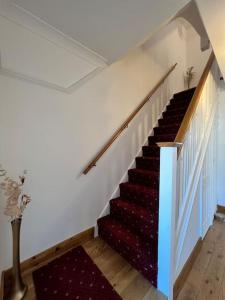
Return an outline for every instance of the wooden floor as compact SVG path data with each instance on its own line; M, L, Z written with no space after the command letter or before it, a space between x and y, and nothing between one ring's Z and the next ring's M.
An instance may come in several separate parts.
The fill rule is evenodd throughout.
M191 271L180 294L178 298L180 300L191 300L195 299L200 300L225 300L225 222L215 221L204 240L203 245L201 252L197 258Z
M152 287L150 283L146 280L135 270L116 252L101 240L97 238L84 244L83 246L89 255L97 265L111 284L124 300L166 300L156 289ZM24 278L25 282L27 283L29 288L27 296L24 298L27 300L32 300L36 299L35 294L34 286L33 285L32 274L27 274Z
M177 300L191 300L195 299L200 300L225 300L225 223L215 221L214 225L209 231L203 243L203 246L201 252L197 258L192 270ZM99 239L95 239L83 245L86 251L98 266L115 289L121 296L125 300L165 300L165 298L154 288L120 256L103 242ZM35 293L31 274L27 274L24 278L30 288L25 300L35 300Z

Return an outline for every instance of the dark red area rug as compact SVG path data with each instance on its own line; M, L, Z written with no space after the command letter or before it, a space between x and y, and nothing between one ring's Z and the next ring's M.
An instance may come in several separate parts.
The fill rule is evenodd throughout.
M76 248L51 262L47 265L39 269L33 273L33 278L35 286L37 299L40 300L89 300L123 300L116 292L104 276L85 251L81 246Z

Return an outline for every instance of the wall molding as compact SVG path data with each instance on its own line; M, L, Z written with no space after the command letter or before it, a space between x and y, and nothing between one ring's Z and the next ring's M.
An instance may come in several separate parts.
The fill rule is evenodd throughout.
M0 16L10 22L32 33L69 53L82 60L92 66L92 70L88 72L81 78L74 82L69 86L65 86L47 81L43 79L16 71L10 68L5 67L0 55L0 75L18 79L24 81L41 86L69 94L73 93L78 88L102 71L107 65L106 59L86 47L58 30L16 4L11 0L0 0Z
M1 279L0 285L1 283L0 288L0 300L3 300L4 298L4 281L5 277L4 279L5 272L3 271L2 270Z
M40 86L51 89L61 92L69 94L71 94L77 89L101 72L104 68L102 67L98 67L71 85L67 87L65 87L40 79L9 69L2 66L1 59L1 54L0 57L0 75L16 79Z
M0 0L0 16L4 17L14 23L25 28L38 35L54 43L58 46L60 46L69 51L74 53L77 56L97 66L101 66L103 67L107 65L107 60L103 57L80 43L57 29L44 21L27 10L26 10L11 0Z

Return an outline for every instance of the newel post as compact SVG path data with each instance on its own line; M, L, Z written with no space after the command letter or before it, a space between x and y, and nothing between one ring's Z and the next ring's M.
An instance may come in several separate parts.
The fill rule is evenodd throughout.
M174 269L175 263L174 259L175 253L175 225L176 203L176 191L177 161L177 150L180 144L176 143L157 143L160 148L160 176L159 199L159 214L158 237L158 288L169 300L173 300Z

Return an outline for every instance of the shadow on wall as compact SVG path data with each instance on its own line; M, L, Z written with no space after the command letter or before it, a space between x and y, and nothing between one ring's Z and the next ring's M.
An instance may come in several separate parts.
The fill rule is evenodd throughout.
M172 52L177 52L181 51L184 55L183 62L180 62L180 67L178 64L178 68L182 68L184 70L183 74L185 77L185 72L189 67L194 66L194 76L191 87L195 86L197 85L205 66L211 52L211 48L203 52L201 50L201 41L200 37L198 33L193 26L184 19L180 17L175 19L166 26L161 29L161 31L154 35L150 40L145 43L142 47L146 52L150 51L151 55L155 62L159 66L163 66L172 62L169 59L172 55ZM170 53L168 56L163 55L163 49L159 46L163 39L168 41L168 44L171 39L171 47L168 47L167 51ZM172 43L172 38L174 35L178 35L181 42L177 44ZM187 87L186 83L184 78L185 89Z
M183 47L176 52L182 52L185 45L185 35L184 33L185 29L182 23L178 20L174 20L165 26L158 32L142 45L141 48L145 50L147 53L151 54L152 58L158 66L164 67L166 64L169 68L169 64L173 63L170 60L170 53L175 51L175 46L172 41L174 41L174 37L178 35L179 37L179 47ZM162 48L161 44L166 40L168 44L167 49L167 50L169 54L167 57L164 52L166 50ZM171 47L169 47L170 43L171 40Z

